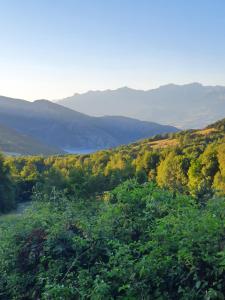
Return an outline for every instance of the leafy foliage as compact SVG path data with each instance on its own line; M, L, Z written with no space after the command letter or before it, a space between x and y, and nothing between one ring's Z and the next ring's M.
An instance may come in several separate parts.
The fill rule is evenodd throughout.
M224 242L225 198L216 198L209 201L203 209L191 197L164 191L151 183L142 185L133 180L129 180L112 191L101 201L92 200L80 201L71 201L61 193L57 193L48 202L43 194L36 194L37 200L33 207L13 224L1 227L0 262L0 270L2 275L0 290L3 299L150 299L222 299L225 292L224 278L225 274L224 261L225 253Z

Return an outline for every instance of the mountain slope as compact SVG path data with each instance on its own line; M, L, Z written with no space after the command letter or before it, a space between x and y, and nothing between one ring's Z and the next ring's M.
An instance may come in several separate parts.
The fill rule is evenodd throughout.
M146 91L130 89L131 88L121 88L116 90L96 91L92 91L82 94L78 94L58 101L58 103L72 109L95 116L112 115L121 115L147 121L153 121L165 124L170 124L182 128L198 128L203 127L225 116L225 87L221 86L204 86L198 83L191 83L193 84L179 85L169 84L158 88Z
M8 154L17 155L37 155L35 154L51 155L56 154L61 152L62 154L62 151L56 148L50 147L38 142L35 140L27 136L17 132L16 130L9 128L6 127L0 124L0 152L3 152Z
M62 149L96 149L112 147L161 133L175 132L177 129L170 126L166 126L148 122L143 122L133 119L121 117L91 117L46 100L38 100L34 102L30 102L22 100L3 97L0 97L0 122L11 128L13 128L22 133L32 137L48 145L58 147Z

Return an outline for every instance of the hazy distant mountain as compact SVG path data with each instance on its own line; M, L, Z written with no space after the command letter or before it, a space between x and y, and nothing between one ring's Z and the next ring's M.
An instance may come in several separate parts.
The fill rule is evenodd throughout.
M191 83L193 84L179 85L169 84L158 88L146 91L130 89L125 87L116 90L96 91L92 91L82 94L76 94L72 96L58 101L58 103L67 107L93 116L112 115L121 115L136 118L141 120L159 122L159 123L168 124L183 128L200 128L225 116L225 87L221 86L204 86L198 83Z
M35 154L51 155L59 153L64 153L60 150L52 147L49 147L43 144L38 142L32 138L20 133L13 129L9 128L6 127L0 124L0 152L3 152L7 154L16 155L37 155Z
M106 148L132 142L136 140L158 134L178 131L175 127L167 126L149 122L145 122L129 118L119 117L91 117L46 100L38 100L34 102L30 102L22 100L3 97L0 97L0 123L5 125L31 137L47 145L69 150L78 149L94 149Z

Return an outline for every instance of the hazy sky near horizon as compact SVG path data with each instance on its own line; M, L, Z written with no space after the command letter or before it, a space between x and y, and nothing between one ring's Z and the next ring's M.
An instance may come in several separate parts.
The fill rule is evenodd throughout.
M127 86L139 89L148 89L157 87L162 84L175 83L201 82L204 84L225 85L225 0L219 0L112 0L0 0L0 95L3 95L31 100L42 98L57 99L69 96L76 92L83 92L93 89L113 89L123 86Z

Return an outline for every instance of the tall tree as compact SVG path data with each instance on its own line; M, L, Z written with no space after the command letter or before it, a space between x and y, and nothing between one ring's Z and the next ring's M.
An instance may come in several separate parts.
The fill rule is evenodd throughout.
M4 164L4 160L2 154L0 157L0 212L6 212L13 208L15 205L15 191L14 187L13 182L10 176L9 168Z

